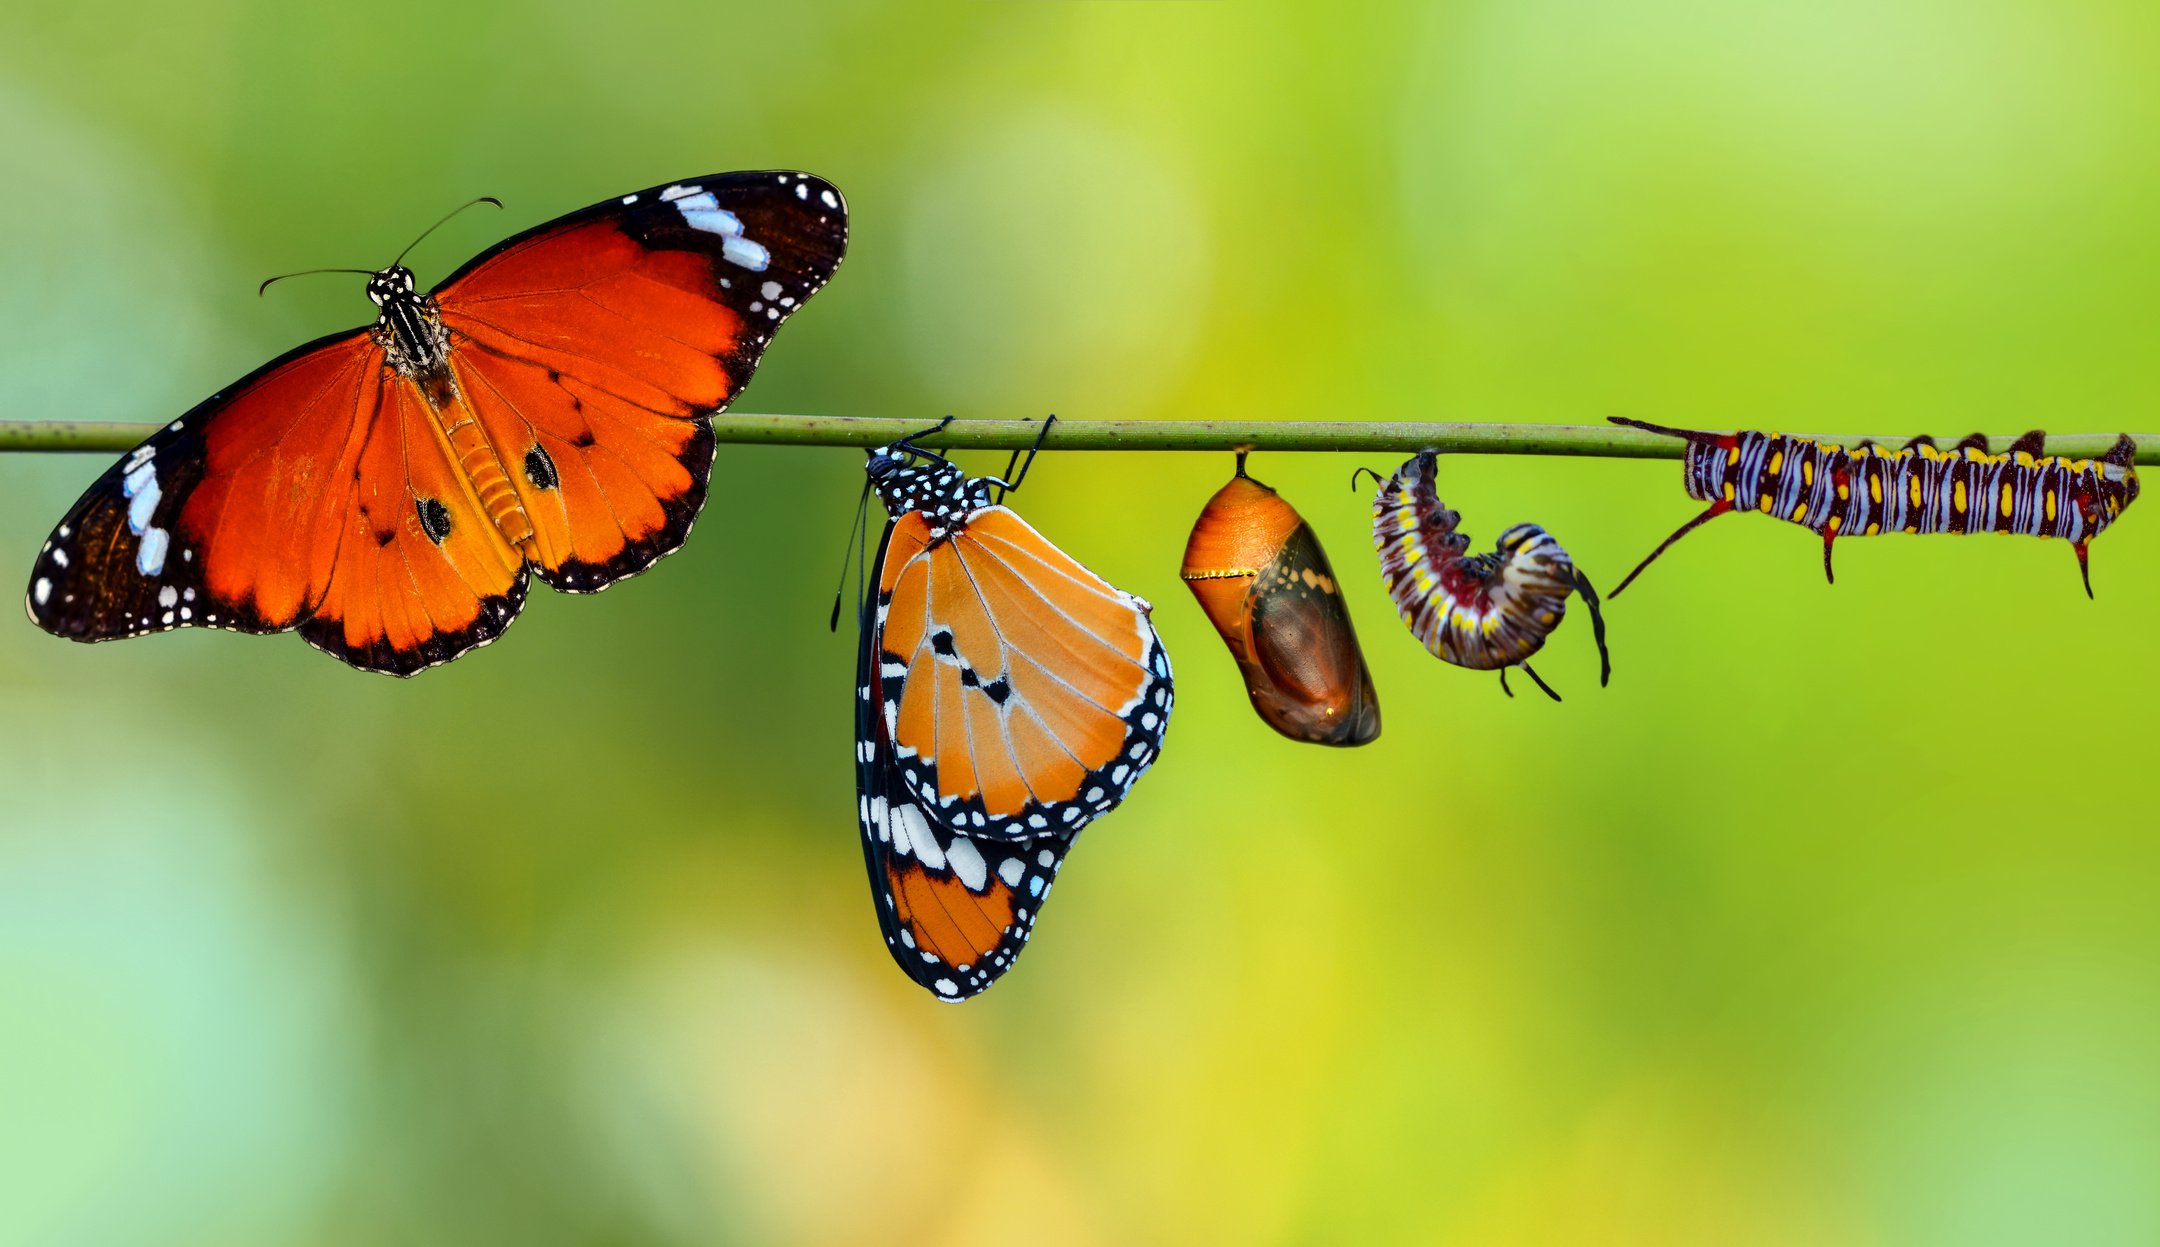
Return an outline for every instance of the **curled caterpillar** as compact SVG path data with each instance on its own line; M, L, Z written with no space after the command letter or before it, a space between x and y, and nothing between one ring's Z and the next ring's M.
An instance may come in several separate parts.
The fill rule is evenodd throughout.
M1374 503L1374 538L1387 588L1405 623L1432 654L1452 664L1480 670L1499 670L1506 693L1506 668L1519 665L1554 701L1560 698L1526 663L1564 618L1569 593L1580 592L1589 610L1601 662L1600 685L1608 684L1611 670L1597 594L1552 535L1534 524L1518 524L1503 532L1493 553L1468 556L1469 538L1455 528L1461 516L1438 500L1435 483L1437 455L1429 450L1410 459L1390 478L1381 482Z
M2092 597L2087 547L2138 496L2134 441L2123 434L2103 457L2081 460L2043 456L2045 434L2036 430L2017 438L2003 455L1989 454L1988 438L1976 432L1945 452L1923 436L1892 452L1864 442L1850 450L1802 438L1751 431L1720 433L1678 429L1612 416L1613 423L1686 439L1685 482L1689 496L1712 504L1666 539L1611 593L1614 599L1671 545L1699 525L1728 512L1754 510L1806 527L1822 536L1825 577L1833 583L1832 550L1835 539L1888 532L1929 533L1997 532L2069 540L2075 550L2087 596Z
M1246 684L1252 704L1263 721L1287 738L1318 744L1353 747L1371 742L1381 731L1377 696L1332 568L1313 530L1278 492L1245 474L1245 454L1238 454L1236 474L1206 504L1189 537L1180 574L1228 646Z

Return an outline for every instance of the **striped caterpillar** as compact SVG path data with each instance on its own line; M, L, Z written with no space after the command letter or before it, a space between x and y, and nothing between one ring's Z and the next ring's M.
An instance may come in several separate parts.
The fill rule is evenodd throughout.
M1601 662L1600 686L1609 683L1610 664L1597 594L1556 540L1538 525L1520 523L1503 532L1493 553L1468 556L1469 538L1455 528L1461 516L1438 500L1435 483L1437 455L1429 450L1412 458L1380 486L1374 501L1374 538L1385 582L1403 620L1431 653L1449 663L1475 669L1500 671L1503 691L1507 693L1506 668L1519 665L1555 702L1560 696L1526 663L1564 618L1568 594L1579 591L1588 607Z
M1870 536L1885 532L1932 533L2002 532L2071 541L2086 592L2091 597L2087 547L2138 496L2134 441L2125 434L2098 460L2043 456L2044 433L2033 430L2016 439L2003 455L1989 454L1988 438L1976 432L1945 452L1924 436L1890 452L1865 441L1850 450L1802 438L1751 431L1720 433L1678 429L1612 416L1613 423L1686 439L1685 482L1689 496L1712 504L1666 539L1609 595L1615 598L1670 546L1699 525L1728 512L1752 509L1806 527L1822 536L1825 577L1833 584L1832 546L1840 536Z

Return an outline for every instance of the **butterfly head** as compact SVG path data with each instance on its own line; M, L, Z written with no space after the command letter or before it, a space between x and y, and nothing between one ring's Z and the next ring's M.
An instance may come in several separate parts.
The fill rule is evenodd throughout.
M386 307L394 301L412 298L415 292L415 281L412 271L400 265L393 265L372 274L366 288L369 299L379 307Z
M992 505L988 483L969 476L949 460L901 441L871 450L866 468L871 485L890 514L897 516L910 512L923 512L937 530L965 520L970 513Z

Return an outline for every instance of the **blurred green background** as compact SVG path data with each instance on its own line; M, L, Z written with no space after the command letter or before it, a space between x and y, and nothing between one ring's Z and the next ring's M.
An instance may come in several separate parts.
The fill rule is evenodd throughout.
M0 626L0 1244L760 1243L2141 1244L2160 1241L2160 854L2149 779L2160 623L2160 502L2148 501L2095 546L2092 604L2063 545L1995 538L1845 541L1833 590L1808 533L1759 519L1723 520L1681 545L1610 613L1617 675L1601 692L1585 620L1570 619L1539 661L1564 706L1432 661L1391 616L1369 556L1366 493L1345 490L1350 456L1255 457L1321 533L1348 585L1385 708L1385 735L1353 753L1291 746L1253 719L1226 654L1174 575L1187 528L1229 456L1052 454L1019 501L1040 528L1115 583L1150 598L1179 670L1179 711L1161 765L1076 851L1024 963L981 1000L941 1007L888 964L862 876L848 766L852 639L823 629L861 462L842 451L722 447L706 517L685 551L602 599L536 598L502 644L408 683L357 674L290 639L188 633L90 648ZM15 6L0 15L0 369L8 416L162 421L296 341L370 317L356 278L252 286L296 267L379 264L451 205L493 193L509 211L465 215L414 253L424 283L509 231L630 189L725 168L805 167L846 189L856 233L838 280L776 340L742 410L963 417L1650 420L1884 434L2155 429L2152 312L2160 285L2160 15L2147 0L1515 0L1421 6L1114 2L308 6L209 0L178 6ZM1607 586L1694 509L1674 463L1460 458L1441 479L1481 547L1513 521L1542 522ZM0 588L21 584L37 545L105 456L0 456Z

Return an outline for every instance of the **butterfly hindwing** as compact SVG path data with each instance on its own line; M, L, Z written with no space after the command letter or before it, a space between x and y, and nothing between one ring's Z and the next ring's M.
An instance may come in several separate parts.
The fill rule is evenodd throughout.
M527 576L524 560L493 521L469 477L458 471L437 421L411 387L386 383L375 388L378 403L368 438L353 471L336 558L324 595L298 630L309 643L359 668L407 676L491 642L513 621L525 601Z

